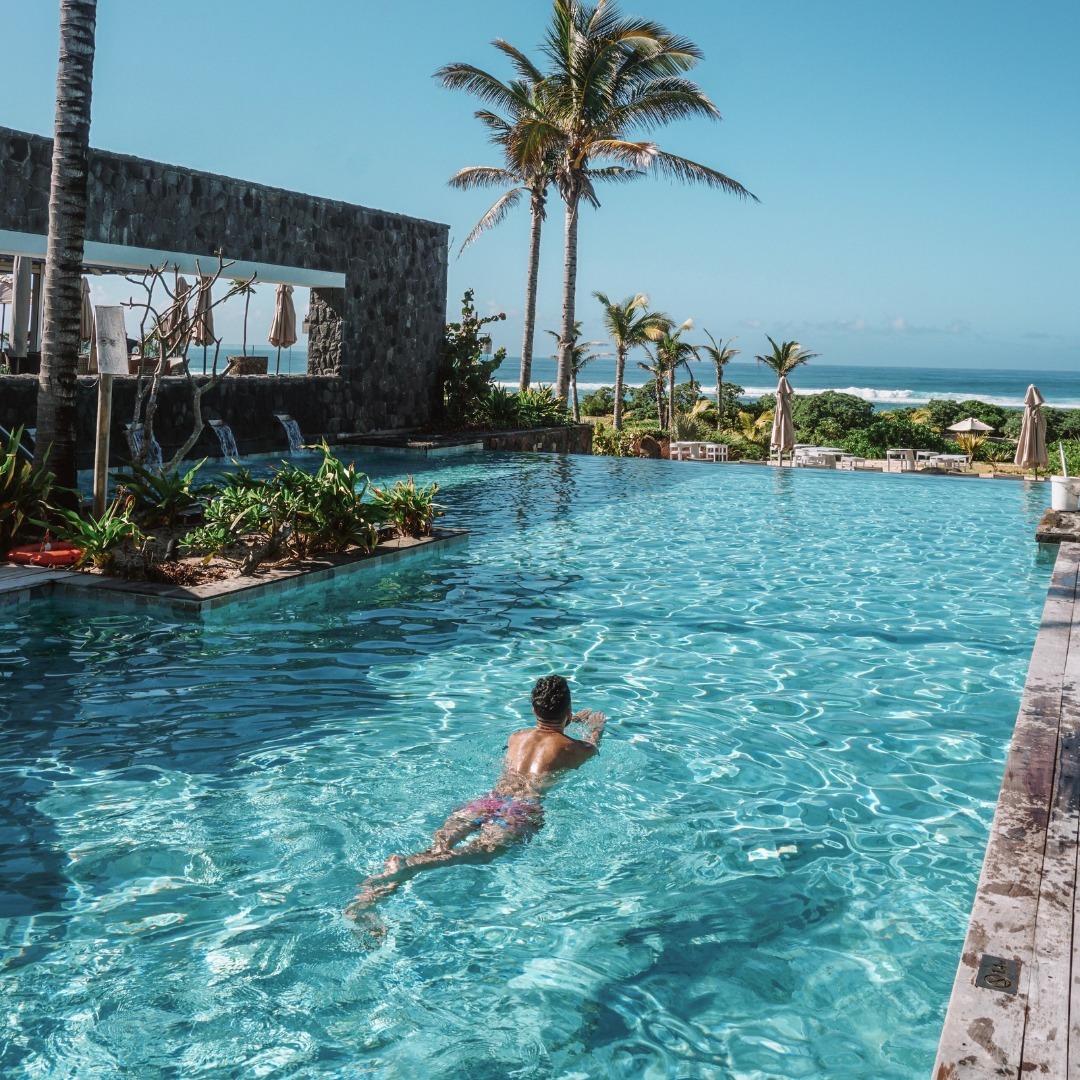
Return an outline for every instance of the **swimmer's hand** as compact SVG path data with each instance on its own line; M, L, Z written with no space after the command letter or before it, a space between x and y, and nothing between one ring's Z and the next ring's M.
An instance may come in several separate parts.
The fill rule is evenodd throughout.
M571 720L586 724L589 729L583 740L595 747L598 746L607 718L604 713L590 710L582 710L572 716Z

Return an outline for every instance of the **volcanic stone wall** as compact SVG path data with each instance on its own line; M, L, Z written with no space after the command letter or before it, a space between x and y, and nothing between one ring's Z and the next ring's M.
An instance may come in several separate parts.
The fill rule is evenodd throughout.
M318 429L376 430L422 426L433 420L439 400L438 370L441 357L446 297L448 226L409 217L100 150L90 150L86 240L190 254L203 254L220 249L225 258L346 274L345 289L313 289L313 320L309 342L309 373L340 376L339 395ZM0 229L46 235L52 140L0 127Z

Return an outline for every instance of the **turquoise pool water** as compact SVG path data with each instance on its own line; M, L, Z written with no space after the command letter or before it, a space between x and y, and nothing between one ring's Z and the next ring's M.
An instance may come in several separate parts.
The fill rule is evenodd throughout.
M1043 486L606 459L485 455L420 462L384 455L370 471L439 479L448 523L474 530L467 546L381 578L338 583L201 624L50 605L0 613L0 964L0 1074L7 1076L749 1077L910 1078L930 1071L1050 569L1030 539L1047 497ZM576 704L605 710L612 718L601 757L553 789L542 834L488 867L458 867L416 878L382 906L388 937L374 949L339 916L359 880L392 853L418 849L456 804L490 789L508 733L527 721L530 682L553 669L572 677Z

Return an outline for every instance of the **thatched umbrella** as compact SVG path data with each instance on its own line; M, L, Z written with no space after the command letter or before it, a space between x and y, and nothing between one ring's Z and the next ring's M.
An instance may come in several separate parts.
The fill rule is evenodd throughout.
M1041 411L1041 407L1045 400L1035 385L1030 384L1025 397L1025 406L1020 435L1014 460L1015 464L1023 468L1034 467L1036 479L1039 465L1045 466L1049 463L1046 447L1046 420Z
M785 376L781 374L776 391L776 403L769 447L777 449L781 466L784 452L794 450L795 434L792 417L791 402L793 392Z
M279 284L276 290L274 317L268 338L269 343L277 347L277 359L274 373L279 374L280 364L280 352L282 347L290 347L297 341L295 308L292 298L293 287L289 285Z

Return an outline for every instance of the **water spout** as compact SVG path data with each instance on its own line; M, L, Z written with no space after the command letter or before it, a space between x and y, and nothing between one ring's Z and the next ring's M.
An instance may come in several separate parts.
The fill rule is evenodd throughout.
M235 439L230 427L221 420L212 419L208 422L217 437L224 457L235 459L240 456Z
M160 471L163 466L163 455L162 448L151 431L149 444L142 459L142 463L145 468L152 470ZM142 455L142 441L143 429L141 425L127 424L124 429L133 461L138 461Z
M282 425L288 437L290 452L295 453L299 452L303 447L303 437L297 421L287 414L281 413L275 413L274 416Z

